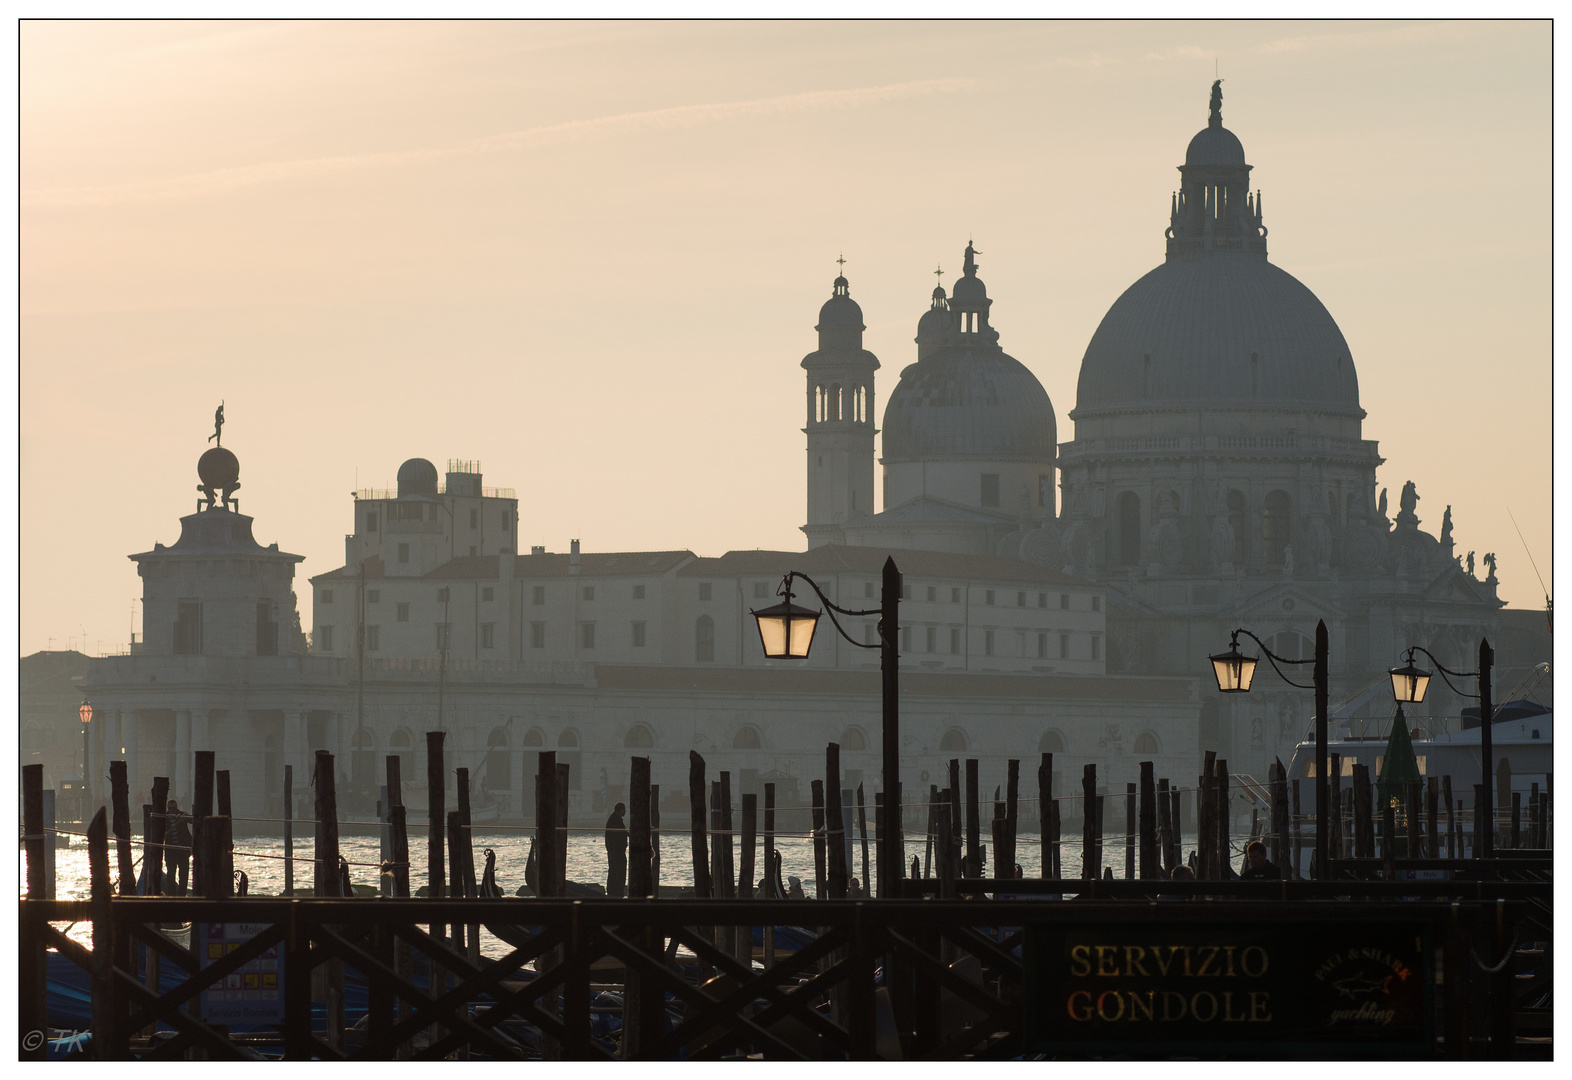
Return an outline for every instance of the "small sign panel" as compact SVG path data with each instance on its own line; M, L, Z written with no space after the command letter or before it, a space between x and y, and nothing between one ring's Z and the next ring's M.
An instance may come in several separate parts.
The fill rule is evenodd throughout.
M1312 919L1221 922L1150 920L1125 922L1043 923L1027 926L1024 955L1024 1028L1030 1052L1061 1056L1207 1054L1205 1045L1254 1044L1249 1056L1334 1056L1341 1052L1370 1057L1424 1057L1433 1051L1434 978L1429 926L1420 920L1354 922Z
M278 943L268 948L259 956L223 978L222 985L209 986L201 995L201 1014L204 1022L239 1025L283 1023L284 1012L282 945ZM199 923L194 927L196 940L194 946L207 966L235 951L252 938L270 928L270 924L232 923Z

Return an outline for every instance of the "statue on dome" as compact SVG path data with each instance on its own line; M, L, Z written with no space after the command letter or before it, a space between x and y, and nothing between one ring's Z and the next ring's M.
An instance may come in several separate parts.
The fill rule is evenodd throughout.
M1453 543L1451 508L1449 504L1444 511L1443 521L1440 542L1444 547Z
M974 248L972 240L969 239L968 244L964 253L964 260L963 271L965 276L970 277L975 277L977 269L977 265L975 261L975 256L980 253Z
M1220 112L1222 100L1221 79L1217 79L1212 85L1210 97L1210 104L1211 120L1221 124Z
M221 430L224 423L224 405L222 400L220 406L216 410L214 419L215 429L214 434L210 436L208 441L216 441L218 446L222 446L221 439Z
M1407 514L1414 514L1418 499L1414 481L1406 481L1400 497L1400 504L1401 512Z

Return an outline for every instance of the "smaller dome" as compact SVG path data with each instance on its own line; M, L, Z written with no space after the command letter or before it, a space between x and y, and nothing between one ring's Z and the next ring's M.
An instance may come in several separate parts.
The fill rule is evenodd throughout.
M235 455L228 449L216 446L205 451L201 456L197 465L199 477L204 485L215 488L233 487L238 479L239 462Z
M1187 148L1185 162L1186 166L1242 166L1246 164L1245 152L1239 139L1229 130L1218 124L1201 130L1192 139Z
M437 496L438 475L436 467L426 459L412 458L402 464L397 475L398 497L417 495Z
M976 303L987 299L985 286L981 279L974 276L964 276L957 279L952 288L952 302Z
M835 278L833 295L821 308L816 329L820 331L835 330L852 330L860 333L865 329L861 308L849 295L849 283L843 276Z

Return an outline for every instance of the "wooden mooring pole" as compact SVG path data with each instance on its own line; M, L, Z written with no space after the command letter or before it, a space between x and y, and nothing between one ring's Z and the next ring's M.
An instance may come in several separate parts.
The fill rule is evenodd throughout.
M1138 854L1139 877L1144 880L1155 880L1161 876L1158 848L1157 796L1154 763L1150 761L1139 762L1139 801L1138 820L1139 842Z
M1095 763L1086 763L1083 768L1082 791L1083 839L1082 850L1082 878L1093 879L1100 877L1100 861L1098 849L1098 820L1096 767Z
M706 791L704 758L695 751L690 751L689 787L690 791L692 871L696 898L711 898L713 894L710 877L705 815Z

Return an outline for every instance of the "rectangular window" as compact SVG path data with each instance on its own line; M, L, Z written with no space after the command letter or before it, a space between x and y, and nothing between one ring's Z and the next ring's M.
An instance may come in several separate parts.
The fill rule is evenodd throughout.
M985 597L985 604L991 606L995 604L995 591L990 589L991 590L986 590Z
M1038 598L1038 607L1044 610L1047 606L1047 593L1039 593Z
M509 516L505 511L501 518L501 525L500 530L503 534L509 532Z
M481 598L483 602L492 602L494 599L494 587L486 587L481 590Z
M929 654L936 652L936 648L937 628L931 626L926 628L925 637L926 650Z
M595 586L583 586L583 600L588 601L593 601L595 598Z
M995 635L993 630L987 630L984 634L984 652L986 656L990 656L994 655L994 643Z
M1045 631L1037 633L1037 654L1038 658L1047 658L1048 654L1048 635Z
M407 602L401 602L396 605L396 620L400 622L405 622L409 621L409 616L410 604Z
M450 598L450 592L449 587L441 587L437 590L436 597L438 603L447 603Z
M1060 606L1061 610L1068 610L1070 607L1070 598L1069 594L1060 594Z
M272 618L272 603L265 600L257 603L256 614L256 654L260 656L274 656L278 654L278 625Z
M699 583L698 590L698 599L701 601L708 601L712 599L712 584L708 582Z
M1100 659L1100 637L1095 634L1091 636L1091 658L1093 661Z
M631 624L632 636L632 646L637 648L646 646L646 622L642 621L636 621Z
M961 630L958 628L950 628L950 653L958 656L961 652Z
M544 605L546 601L546 590L544 586L537 586L532 587L532 604L536 606Z
M200 655L202 651L202 604L198 601L180 601L177 610L177 619L174 626L173 652L178 655Z
M546 642L546 624L541 621L535 621L531 623L531 647L537 649L544 649Z
M450 630L451 624L445 623L437 623L435 626L436 647L439 651L449 649Z
M1066 632L1061 632L1059 636L1060 637L1059 646L1059 659L1068 659L1070 634Z
M1000 478L999 474L981 474L981 505L985 507L998 507L1000 502Z
M377 532L378 516L375 511L368 511L365 516L365 531L370 532Z
M901 649L902 653L910 653L912 650L911 646L912 638L912 629L910 626L902 627L902 638Z
M380 589L367 589L365 595L367 604L377 604L380 600Z
M324 604L331 604L333 601L333 591L330 589L324 589L321 593L321 602Z
M644 600L646 595L645 591L646 586L641 584L633 586L632 597L635 600Z
M333 648L333 626L326 625L317 627L316 634L316 651L323 652L331 652Z
M479 509L470 509L470 529L478 529L479 525Z
M1091 597L1091 609L1093 612L1097 612L1101 610L1101 597L1095 595Z
M872 598L874 595L874 584L871 582L865 582L865 598Z
M484 649L491 649L495 647L495 623L484 623L480 625L480 646Z
M757 599L767 599L767 587L766 583L758 582L753 584L753 596Z
M933 586L927 586L927 600L930 602L935 602L937 595L937 587Z
M585 649L593 649L595 646L595 622L585 622L581 624L581 646Z
M407 564L410 560L410 545L406 542L402 542L398 544L397 555L397 561L401 564Z
M365 645L366 651L371 652L379 651L380 647L380 627L377 625L369 625L365 627Z
M1017 598L1017 607L1026 607L1026 593L1023 591L1018 591Z
M961 589L958 587L952 587L951 592L951 603L960 603L962 599L961 594Z
M468 553L472 558L478 554L478 547L475 545L470 545Z

